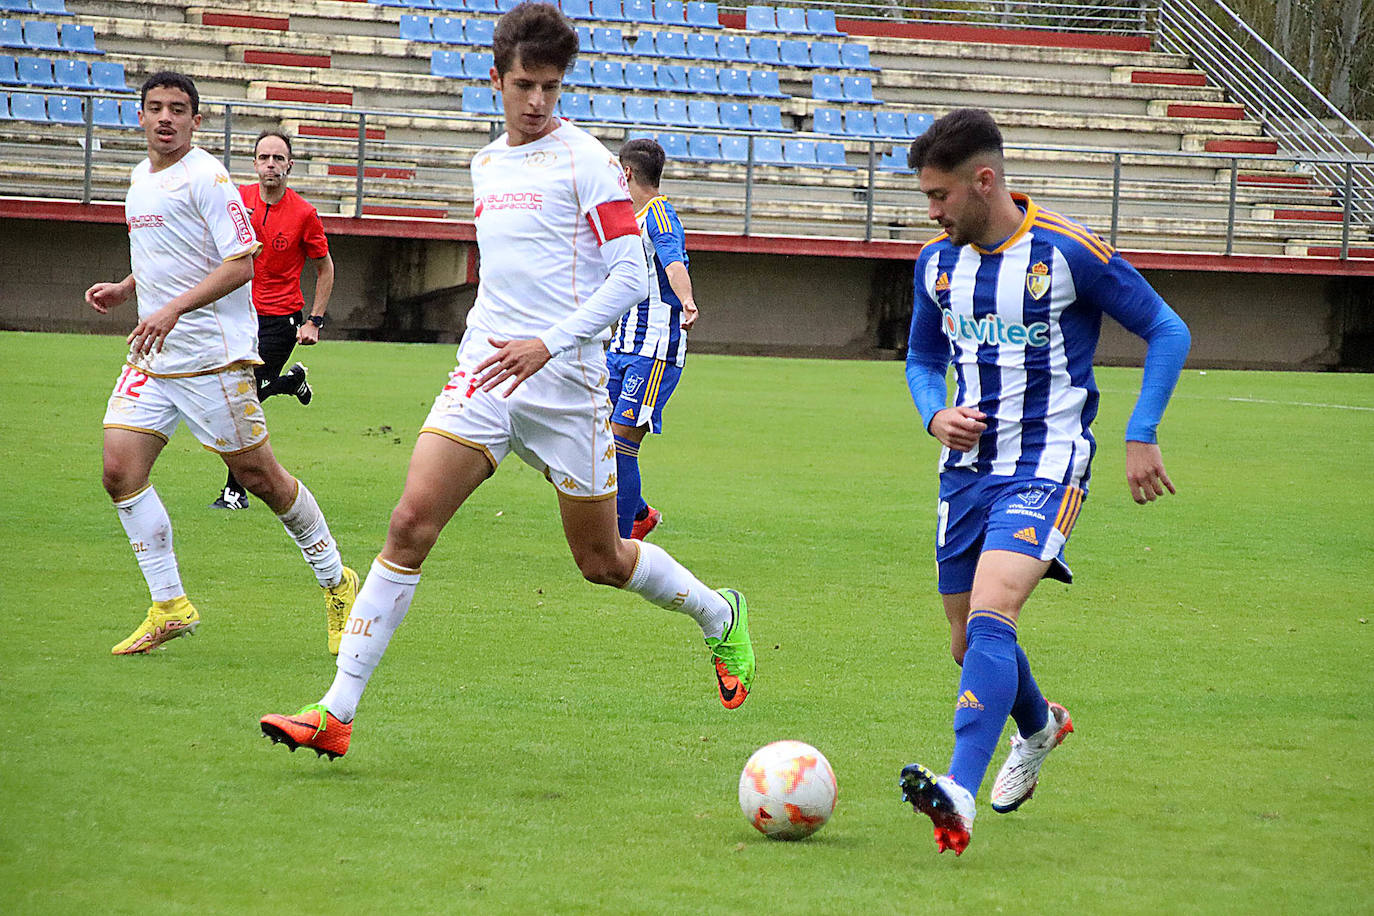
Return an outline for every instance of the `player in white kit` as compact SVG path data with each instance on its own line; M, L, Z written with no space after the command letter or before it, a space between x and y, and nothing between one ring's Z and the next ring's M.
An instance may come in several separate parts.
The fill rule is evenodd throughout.
M147 139L148 158L134 169L125 203L133 272L119 283L98 282L86 291L85 300L101 314L137 295L138 324L128 338L130 352L110 398L104 420L103 485L114 502L154 601L140 627L111 650L116 655L145 653L171 639L194 632L201 620L180 582L168 514L148 479L152 466L174 430L183 419L203 446L221 456L233 474L276 513L324 588L331 650L335 651L357 589L357 575L345 566L313 494L277 462L268 443L265 419L255 394L253 366L258 364L256 315L251 302L252 258L260 248L234 184L219 161L190 142L199 121L197 88L186 75L166 71L153 74L143 85L139 118Z
M347 751L357 702L414 595L423 561L453 513L511 451L548 476L557 494L565 535L580 571L588 581L627 589L662 607L686 613L700 625L715 666L721 701L729 709L743 703L755 673L744 599L733 589L711 590L656 545L619 538L616 514L615 456L603 345L610 325L646 295L647 269L629 194L618 161L589 133L552 115L564 74L578 51L576 32L555 5L523 2L499 19L493 42L492 86L502 94L506 132L472 159L475 217L481 260L479 292L453 370L419 434L400 501L392 515L385 546L369 572L349 620L333 684L322 700L291 715L265 715L260 726L270 739L336 757Z

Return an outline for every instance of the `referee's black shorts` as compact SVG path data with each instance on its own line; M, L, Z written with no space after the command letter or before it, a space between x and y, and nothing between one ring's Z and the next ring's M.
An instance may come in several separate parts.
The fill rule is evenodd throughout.
M278 378L291 355L297 342L297 331L303 322L303 309L288 315L258 315L258 351L263 363L254 369L259 387Z

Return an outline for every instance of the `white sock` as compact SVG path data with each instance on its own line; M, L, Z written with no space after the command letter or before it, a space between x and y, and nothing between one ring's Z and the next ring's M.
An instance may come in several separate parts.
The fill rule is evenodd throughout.
M304 557L314 571L318 582L323 587L332 587L342 580L343 563L338 548L332 537L325 519L313 495L304 484L297 480L298 489L296 497L291 506L278 516L287 531L301 550Z
M153 487L149 485L135 495L114 503L119 518L127 534L139 566L145 578L153 601L167 601L185 594L173 548L173 538L170 520L165 508Z
M321 702L342 722L352 721L361 696L373 671L381 659L393 634L406 615L420 577L420 572L390 564L378 557L374 562L358 594L347 622L338 657L336 678Z
M633 571L624 588L640 595L655 605L687 614L699 624L706 638L720 638L731 615L730 606L723 596L703 584L689 571L658 546L644 541L635 541L640 552Z

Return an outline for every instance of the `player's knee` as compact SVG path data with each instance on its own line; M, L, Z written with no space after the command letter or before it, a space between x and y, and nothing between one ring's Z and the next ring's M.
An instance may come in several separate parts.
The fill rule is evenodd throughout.
M420 505L402 500L393 511L390 521L387 540L388 546L412 559L417 553L423 560L437 539L442 526L432 520Z
M595 584L621 587L629 577L628 572L623 570L617 554L613 551L589 550L574 550L574 559L584 579Z
M956 664L962 668L967 647L961 643L951 645L951 654Z
M116 462L106 462L102 470L102 485L109 496L113 499L125 498L141 487L143 482L138 476Z

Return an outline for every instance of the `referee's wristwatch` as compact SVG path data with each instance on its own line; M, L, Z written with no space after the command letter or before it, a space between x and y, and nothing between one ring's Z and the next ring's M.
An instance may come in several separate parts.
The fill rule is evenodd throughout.
M306 320L315 325L319 329L324 329L327 320L325 315L312 315L314 314L308 316Z

